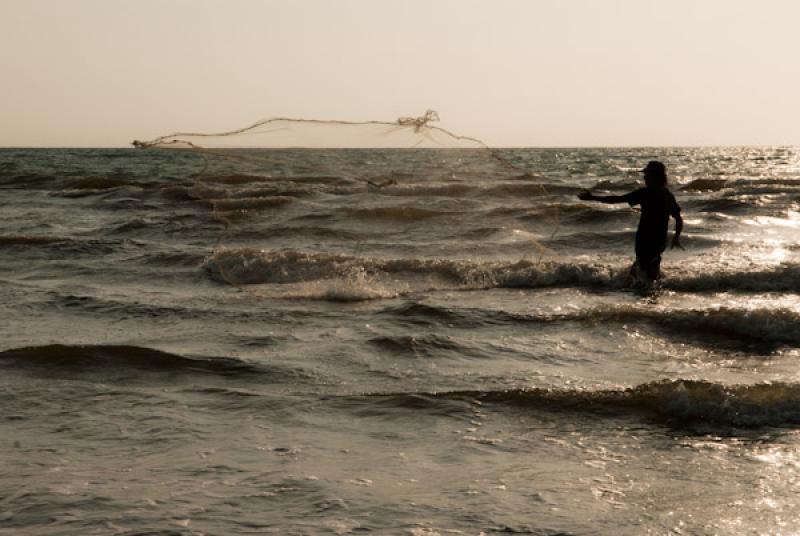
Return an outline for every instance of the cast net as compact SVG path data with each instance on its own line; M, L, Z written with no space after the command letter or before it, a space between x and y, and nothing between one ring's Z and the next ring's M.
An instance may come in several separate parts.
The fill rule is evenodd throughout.
M469 288L493 286L498 256L496 248L485 249L494 229L504 228L503 214L533 203L536 209L523 227L512 229L518 247L499 256L522 258L529 264L554 255L545 242L552 241L558 228L557 209L548 210L548 189L518 152L493 148L477 138L461 135L435 124L440 118L431 110L418 117L403 117L393 121L349 121L283 118L267 119L239 129L218 133L179 132L132 144L139 149L193 153L203 162L192 179L190 198L205 204L219 229L204 266L215 280L260 294L345 299L394 296L428 288ZM481 224L483 218L496 220L493 226Z

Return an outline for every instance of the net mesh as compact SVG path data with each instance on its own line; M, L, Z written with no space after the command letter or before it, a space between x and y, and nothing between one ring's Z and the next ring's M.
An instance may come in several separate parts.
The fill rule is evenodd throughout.
M420 117L402 117L393 122L377 121L355 122L351 121L285 118L273 118L260 121L244 128L218 133L202 133L180 132L145 141L135 140L132 145L141 148L167 148L203 150L207 152L213 149L230 148L451 148L489 148L477 138L458 135L430 123L440 121L437 112L429 110Z
M514 161L513 155L491 147L478 138L460 135L435 124L440 118L435 111L429 110L419 117L402 117L394 121L350 121L286 118L281 117L263 120L243 128L218 133L178 132L145 141L135 140L132 145L140 149L190 152L202 157L203 165L194 177L190 196L209 205L213 218L224 226L206 262L222 282L251 290L265 278L253 276L252 265L262 263L261 271L301 272L305 270L336 271L349 264L352 278L365 278L370 270L386 269L379 261L380 252L370 250L363 240L357 240L349 256L341 251L327 251L324 263L319 261L319 243L312 252L287 248L270 256L264 254L265 247L275 249L275 244L264 246L264 218L299 199L313 195L332 196L346 192L349 205L341 208L350 218L361 219L368 226L370 218L378 214L398 225L404 222L423 220L430 215L426 208L377 206L362 195L380 195L390 189L393 195L402 195L412 174L415 192L420 193L420 179L430 184L431 194L446 196L462 187L464 181L480 182L490 177L532 178L531 170ZM554 256L554 252L543 245L536 234L528 233L530 247L522 256L536 255L536 260ZM542 216L551 239L559 229L556 209ZM288 272L285 276L266 278L270 282L302 280ZM538 197L549 194L542 183L536 186Z

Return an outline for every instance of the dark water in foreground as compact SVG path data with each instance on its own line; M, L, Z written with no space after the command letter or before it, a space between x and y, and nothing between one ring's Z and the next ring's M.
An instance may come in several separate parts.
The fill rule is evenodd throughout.
M504 153L522 173L497 168L479 151L276 151L233 172L196 175L202 164L194 154L125 150L0 150L0 401L0 534L405 534L417 536L456 534L791 534L800 522L800 373L800 152L792 148L514 150ZM648 297L626 287L637 213L627 207L578 202L576 194L587 187L621 194L639 185L636 169L654 157L665 161L686 221L685 251L666 252L661 291Z

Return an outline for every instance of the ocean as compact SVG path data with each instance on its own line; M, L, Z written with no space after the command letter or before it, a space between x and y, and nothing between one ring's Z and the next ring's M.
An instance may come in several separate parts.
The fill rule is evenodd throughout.
M790 147L447 150L296 150L230 151L231 171L213 171L195 151L121 149L0 149L0 401L0 535L160 535L317 534L484 535L793 534L800 525L800 298L800 149ZM654 158L667 164L671 188L684 212L684 250L667 250L662 266L664 277L653 291L643 292L628 281L638 214L632 207L578 201L581 190L620 195L643 185L639 169Z

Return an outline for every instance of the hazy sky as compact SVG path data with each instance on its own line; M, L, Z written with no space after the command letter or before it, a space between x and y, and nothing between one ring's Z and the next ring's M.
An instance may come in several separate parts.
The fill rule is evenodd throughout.
M0 0L0 146L119 146L179 130L218 131L232 129L274 116L356 120L390 120L435 108L447 129L481 138L493 145L554 146L784 144L800 145L800 2L793 0L391 0Z

